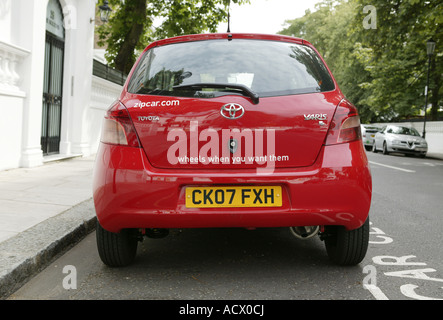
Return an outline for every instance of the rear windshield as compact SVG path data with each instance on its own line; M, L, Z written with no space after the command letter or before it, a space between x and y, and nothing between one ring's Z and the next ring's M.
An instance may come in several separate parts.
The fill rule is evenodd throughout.
M145 53L130 80L127 90L132 93L156 95L194 97L210 98L222 95L235 93L218 87L192 88L185 86L196 84L238 84L246 86L261 97L321 92L330 91L335 89L333 81L325 66L314 50L305 45L275 41L249 40L235 39L230 41L226 40L212 40L180 43L152 48ZM182 86L182 88L173 88L177 86Z

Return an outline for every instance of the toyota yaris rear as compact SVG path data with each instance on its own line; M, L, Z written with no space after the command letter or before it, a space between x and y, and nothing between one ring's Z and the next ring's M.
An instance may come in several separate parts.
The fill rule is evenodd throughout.
M371 200L371 175L361 138L359 117L356 108L343 96L325 63L313 46L304 40L289 37L245 34L207 34L172 38L155 42L148 46L134 65L119 99L113 103L105 115L94 173L94 198L97 217L97 238L99 254L104 263L111 266L122 266L131 263L135 255L138 241L144 236L162 237L172 228L233 228L289 227L296 236L304 239L317 234L325 241L327 254L335 262L343 265L358 264L364 257L368 246L369 228L368 214Z

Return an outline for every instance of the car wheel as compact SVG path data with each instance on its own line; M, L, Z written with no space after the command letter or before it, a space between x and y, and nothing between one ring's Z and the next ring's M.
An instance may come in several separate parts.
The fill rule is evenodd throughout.
M387 145L385 141L383 144L383 153L384 155L388 155L389 153L387 149Z
M372 146L372 151L373 153L377 153L377 151L376 146L375 141Z
M339 265L355 265L361 262L364 258L367 251L369 240L369 217L364 224L360 228L353 230L347 230L342 226L329 226L325 228L325 244L328 256L335 263Z
M97 220L96 236L98 251L101 260L107 265L111 267L121 267L126 266L132 263L136 255L138 240L136 230L129 229L125 229L118 233L109 232L102 227Z

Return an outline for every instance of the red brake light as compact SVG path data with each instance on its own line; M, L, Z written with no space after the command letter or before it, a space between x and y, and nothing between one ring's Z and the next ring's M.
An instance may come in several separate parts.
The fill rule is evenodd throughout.
M102 129L101 142L106 143L120 145L125 145L133 147L141 147L136 132L135 128L131 119L128 111L124 105L117 101L112 106L107 112L103 124Z
M345 143L360 140L361 138L361 132L360 121L357 109L348 101L344 99L339 104L335 113L329 129L328 134L326 140L326 145L338 144L339 143Z

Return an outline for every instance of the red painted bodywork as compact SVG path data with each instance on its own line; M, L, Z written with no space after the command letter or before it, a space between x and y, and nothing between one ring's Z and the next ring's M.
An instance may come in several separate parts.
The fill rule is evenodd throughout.
M348 230L358 228L366 221L370 207L372 188L371 176L362 140L326 145L328 130L338 105L345 98L336 84L335 90L328 92L261 98L259 104L254 105L248 97L233 95L207 99L139 95L128 93L125 86L119 100L128 110L139 138L141 148L100 143L94 171L94 198L97 216L102 227L112 232L118 232L124 228L189 228L212 227L278 227L324 225L344 225ZM288 155L288 161L276 162L270 172L256 170L267 166L254 163L230 164L205 164L199 163L171 164L165 156L173 141L167 141L167 134L174 128L182 128L187 134L188 143L206 129L215 128L219 130L248 128L254 131L272 127L276 136L275 155ZM186 186L210 186L215 185L281 185L283 192L283 206L278 208L186 208L184 194ZM209 39L226 39L229 34L207 34L180 37L157 41L146 48L186 41L197 41ZM245 109L245 116L233 122L220 116L220 107L228 102L241 104ZM284 41L312 46L304 40L284 36L233 34L232 38ZM136 108L142 102L178 100L180 107L160 106L147 108ZM318 121L305 121L304 114L327 114L325 127L319 127ZM161 120L152 122L140 121L139 117L157 115ZM198 123L198 132L191 131L192 120ZM206 142L199 140L197 154ZM221 141L220 150L225 144Z

